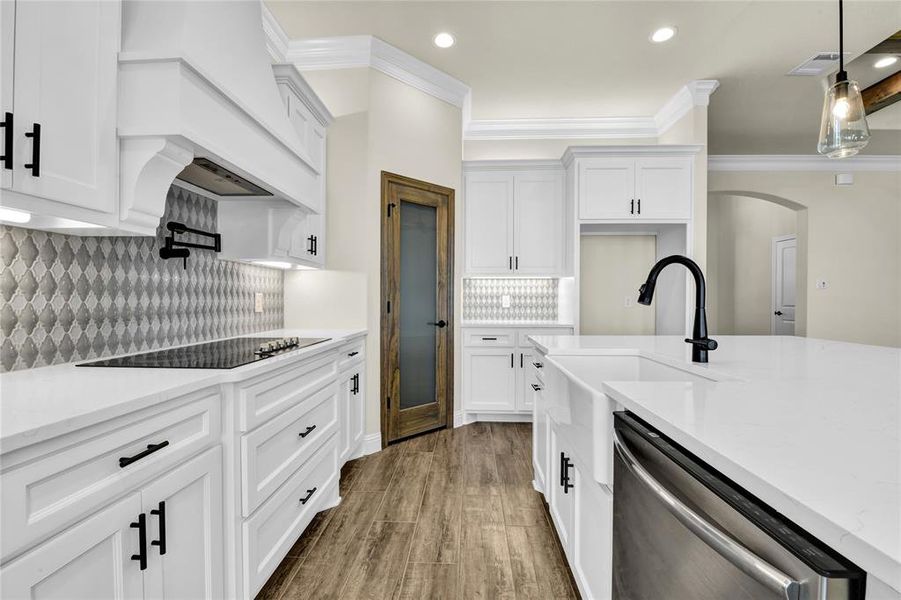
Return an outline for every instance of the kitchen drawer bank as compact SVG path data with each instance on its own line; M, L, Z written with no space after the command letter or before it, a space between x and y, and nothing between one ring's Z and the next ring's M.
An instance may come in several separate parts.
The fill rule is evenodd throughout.
M339 503L338 484L342 462L362 454L363 395L343 392L366 364L360 348L365 332L329 332L329 342L228 371L195 372L196 382L173 370L89 369L51 367L40 377L55 392L54 376L70 377L72 390L80 389L79 377L95 378L105 371L111 378L132 371L138 380L151 370L162 381L170 376L181 395L163 394L158 385L150 398L124 392L122 404L97 402L102 410L63 413L64 422L35 423L33 432L13 421L0 454L0 527L0 597L38 597L54 591L94 597L253 598L316 513ZM0 381L6 403L27 401L7 392L22 388L6 374Z

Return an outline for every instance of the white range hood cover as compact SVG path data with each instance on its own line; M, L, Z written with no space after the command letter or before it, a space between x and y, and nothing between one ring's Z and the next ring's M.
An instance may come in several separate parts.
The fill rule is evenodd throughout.
M319 175L303 148L278 91L266 47L259 0L160 1L152 0L130 0L123 3L122 46L119 57L118 131L120 140L120 216L129 226L153 233L163 212L167 190L177 174L196 157L205 157L296 206L314 207Z

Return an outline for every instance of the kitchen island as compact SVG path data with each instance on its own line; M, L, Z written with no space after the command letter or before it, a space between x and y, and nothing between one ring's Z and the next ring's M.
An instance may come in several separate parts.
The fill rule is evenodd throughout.
M555 514L553 499L559 477L553 460L541 461L558 453L548 422L558 428L559 440L575 457L584 479L591 476L608 495L612 489L612 411L630 411L867 572L867 598L901 598L901 446L901 353L899 349L794 337L749 336L717 337L720 346L706 365L690 363L690 347L676 336L531 336L537 352L535 402L536 487L548 496L558 533L562 522L577 536L583 527L561 509ZM588 546L609 554L609 541L585 541ZM611 502L602 492L594 500L602 504ZM570 560L578 582L582 570ZM577 539L573 543L572 559L579 555Z

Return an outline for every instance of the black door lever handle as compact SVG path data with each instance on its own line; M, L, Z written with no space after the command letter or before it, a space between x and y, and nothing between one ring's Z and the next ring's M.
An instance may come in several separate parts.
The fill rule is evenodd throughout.
M426 324L437 326L436 327L442 328L446 327L447 323L447 322L443 320L440 320L436 322L430 322Z

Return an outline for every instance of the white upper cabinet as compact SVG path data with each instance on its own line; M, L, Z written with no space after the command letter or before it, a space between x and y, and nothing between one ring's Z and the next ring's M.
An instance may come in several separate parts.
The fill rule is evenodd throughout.
M465 260L467 273L480 274L509 273L512 269L514 246L514 183L512 174L506 173L487 172L467 174L465 180Z
M120 3L97 0L76 2L14 2L3 2L3 112L12 112L14 119L12 148L4 148L4 153L12 150L13 166L11 173L4 175L3 185L19 192L101 213L117 213L118 149L116 126L118 52L120 35ZM11 36L7 35L13 9L15 26L14 59L10 62L7 46ZM12 102L8 99L11 81ZM15 66L10 73L9 62Z
M533 173L518 174L514 176L514 269L517 274L528 275L559 274L563 269L564 255L563 202L563 173L554 171L547 172L538 171Z
M692 194L692 159L688 157L655 157L638 159L636 163L635 179L636 217L648 219L687 219L691 217Z
M693 183L693 147L678 147L672 150L673 155L667 156L668 148L662 146L644 149L648 156L641 156L643 150L635 149L627 156L604 155L600 156L577 156L574 161L577 194L578 218L584 221L614 220L618 221L641 220L653 221L690 220L692 213Z
M466 274L473 275L562 275L565 267L563 171L551 169L531 171L470 171L465 176L465 256Z
M593 158L580 161L578 166L579 198L579 219L619 219L634 213L635 163L634 159L610 158Z

